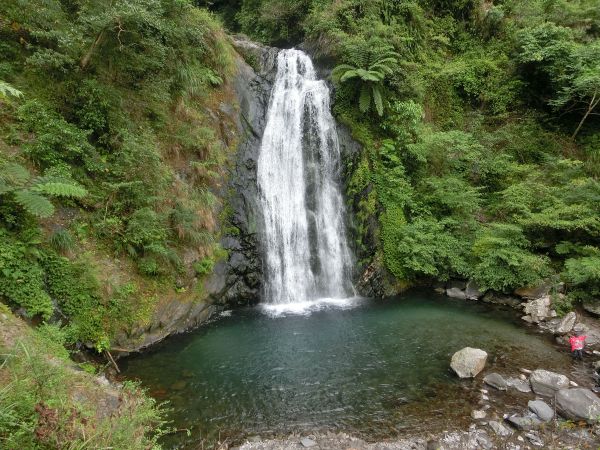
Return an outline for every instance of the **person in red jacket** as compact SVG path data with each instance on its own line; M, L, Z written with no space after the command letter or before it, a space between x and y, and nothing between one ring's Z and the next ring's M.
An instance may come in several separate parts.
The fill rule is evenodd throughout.
M582 334L584 333L580 330L575 330L575 335L569 338L569 342L571 346L571 350L573 358L582 360L583 356L583 350L587 336Z

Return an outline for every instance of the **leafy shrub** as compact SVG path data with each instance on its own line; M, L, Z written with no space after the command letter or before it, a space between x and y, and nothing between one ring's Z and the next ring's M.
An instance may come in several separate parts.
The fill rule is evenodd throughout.
M38 315L46 319L50 317L54 309L51 298L45 290L44 272L38 262L36 251L32 247L15 236L0 228L0 295L11 303L24 308L29 317Z
M482 288L500 291L510 290L523 286L531 286L550 274L549 261L547 257L531 253L527 248L531 246L524 236L520 227L513 225L496 223L483 228L478 234L473 246L473 253L476 259L473 271L473 277Z

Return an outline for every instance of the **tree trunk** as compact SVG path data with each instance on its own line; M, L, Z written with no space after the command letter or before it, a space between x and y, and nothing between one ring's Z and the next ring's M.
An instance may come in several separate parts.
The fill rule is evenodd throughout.
M588 117L599 103L600 103L600 98L596 101L597 94L594 94L588 106L588 108L586 112L571 137L571 139L575 139L575 138L582 127L584 123Z
M97 46L100 44L104 37L105 32L104 28L98 35L90 47L85 55L81 58L80 62L80 66L83 71L86 67L89 63Z

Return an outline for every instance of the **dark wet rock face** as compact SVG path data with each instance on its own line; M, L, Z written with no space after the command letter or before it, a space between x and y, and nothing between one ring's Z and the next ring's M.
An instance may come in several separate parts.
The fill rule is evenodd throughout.
M222 238L221 245L228 253L228 258L216 264L212 273L205 283L205 290L211 301L223 305L233 306L257 303L260 295L262 272L258 235L261 227L257 179L257 164L273 80L276 72L276 58L278 49L259 45L240 36L233 39L234 48L243 56L237 59L237 73L233 81L233 85L239 107L237 119L238 132L240 137L235 158L229 176L228 192L229 232Z

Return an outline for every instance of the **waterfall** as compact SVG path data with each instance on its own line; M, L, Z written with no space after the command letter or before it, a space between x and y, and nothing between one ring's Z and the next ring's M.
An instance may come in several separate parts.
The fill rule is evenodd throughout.
M284 305L303 304L321 299L343 299L354 293L350 282L352 262L346 239L343 201L339 185L341 168L339 145L335 122L330 112L329 90L324 80L317 80L312 61L303 51L293 49L280 51L277 58L277 72L270 100L265 129L261 144L257 174L264 225L263 240L266 268L264 277L265 303L269 305Z

